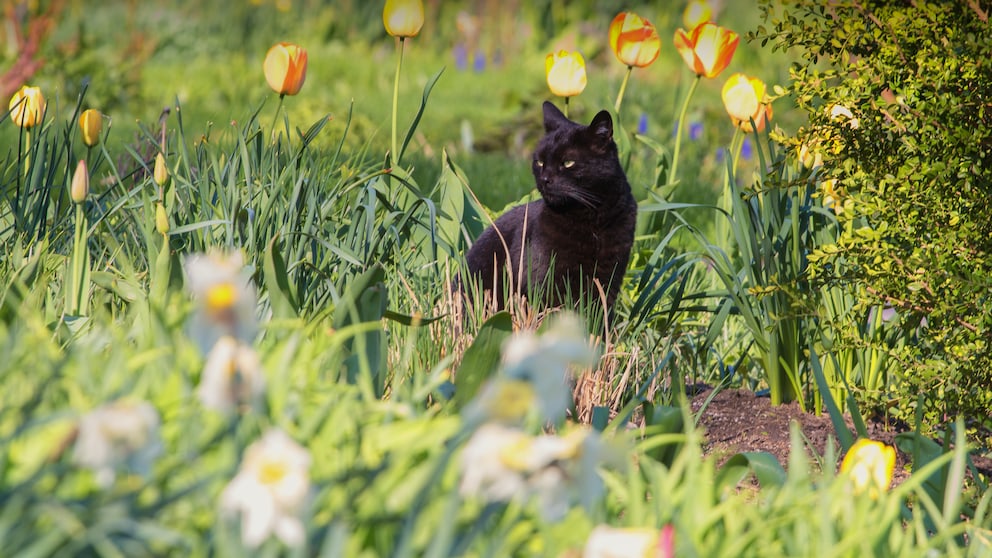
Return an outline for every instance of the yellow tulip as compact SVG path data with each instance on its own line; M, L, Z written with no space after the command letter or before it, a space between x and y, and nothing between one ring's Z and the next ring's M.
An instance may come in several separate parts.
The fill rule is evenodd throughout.
M165 185L169 178L168 171L163 153L159 152L156 157L153 172L153 178L156 184L161 187Z
M549 87L553 94L566 98L580 94L586 86L587 80L584 57L578 52L562 50L548 54L546 58L546 74Z
M686 64L698 75L713 78L722 72L730 63L739 41L739 36L734 32L710 22L706 22L697 26L687 33L684 29L678 29L675 34L674 41L676 47Z
M79 160L72 179L70 187L70 198L74 203L79 204L84 203L89 190L89 180L88 169L85 160Z
M92 147L96 145L99 141L103 125L103 116L98 110L92 109L88 109L81 114L79 118L79 125L83 141L87 146Z
M9 105L12 120L19 126L23 128L29 128L33 127L41 122L45 112L46 104L45 100L40 88L24 85L14 94L10 101Z
M840 468L841 474L848 475L852 483L855 493L860 494L866 492L873 498L877 498L880 493L888 489L893 477L896 458L895 448L880 442L866 439L860 439L850 447L842 462Z
M609 28L609 39L611 47L619 60L626 65L632 67L646 67L655 61L659 54L661 46L661 42L655 27L647 20L631 12L622 12L613 19Z
M683 23L686 29L693 29L702 24L712 20L712 9L709 2L701 0L692 0L687 5L683 13Z
M155 218L156 226L156 230L163 235L168 235L170 228L169 218L166 210L162 202L156 202L156 214Z
M750 120L753 119L759 132L764 129L766 119L770 120L772 116L772 110L766 96L766 86L759 78L750 78L741 73L736 73L727 80L722 89L722 96L725 107L734 124L746 132L753 132Z
M386 30L390 35L398 37L414 37L418 35L424 23L424 8L422 0L387 0L383 12L383 22Z
M263 69L265 77L269 85L273 90L281 95L296 95L302 87L305 81L308 58L306 50L296 44L281 42L269 48L263 63Z

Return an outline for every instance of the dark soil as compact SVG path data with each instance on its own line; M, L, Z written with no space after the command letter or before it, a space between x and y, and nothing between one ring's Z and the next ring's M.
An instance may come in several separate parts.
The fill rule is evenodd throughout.
M834 445L835 455L841 455L834 427L827 413L817 415L805 412L795 402L772 407L770 398L758 396L749 390L727 389L718 392L708 403L700 416L699 423L705 434L705 453L714 455L720 463L738 452L765 451L775 456L783 467L787 467L791 449L790 424L796 421L816 455L824 455L829 439ZM868 419L866 426L870 438L894 446L895 436L907 428ZM892 484L898 484L909 476L911 469L910 457L897 449L897 461ZM989 457L972 454L972 461L984 476L992 475L992 461ZM692 410L697 414L713 391L707 388L692 397ZM808 446L807 455L815 457Z

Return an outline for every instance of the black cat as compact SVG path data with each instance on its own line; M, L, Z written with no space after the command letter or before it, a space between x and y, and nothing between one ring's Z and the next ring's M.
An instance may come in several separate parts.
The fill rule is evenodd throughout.
M596 114L588 126L571 121L553 103L545 102L543 109L545 134L536 147L532 164L536 185L543 199L512 208L481 234L465 256L469 275L496 299L498 308L506 307L504 298L507 262L511 271L513 292L532 293L538 282L544 286L545 303L555 306L562 304L569 296L574 303L583 297L594 302L601 300L592 279L597 279L606 293L608 307L612 308L626 270L634 235L637 205L619 160L610 113L604 110ZM550 271L551 284L542 283Z

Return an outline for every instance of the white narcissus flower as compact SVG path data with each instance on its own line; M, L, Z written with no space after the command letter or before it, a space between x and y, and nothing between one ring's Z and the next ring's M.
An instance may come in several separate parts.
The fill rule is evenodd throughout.
M158 414L152 405L146 402L118 401L100 407L82 416L78 425L78 432L73 451L73 461L79 465L92 469L99 485L105 488L113 484L119 468L144 475L149 472L155 459L163 449L159 434L160 419Z
M475 432L462 450L461 461L462 477L459 491L464 495L476 495L488 501L507 501L526 495L526 481L522 471L503 458L503 454L512 454L514 450L529 448L532 438L518 429L491 423L482 426Z
M230 336L224 336L217 341L208 355L197 393L204 406L225 413L231 413L243 405L254 405L264 393L266 383L259 356L252 347Z
M198 341L204 353L209 351L220 337L227 335L248 343L252 342L257 331L257 294L250 280L250 271L244 267L242 254L236 251L229 254L217 252L190 255L185 258L184 263L188 289L198 303L191 325L191 336Z
M506 377L530 381L534 387L538 407L544 419L550 422L556 422L564 418L571 396L568 373L570 366L591 367L596 362L597 352L590 344L581 322L577 316L568 314L556 319L547 331L539 335L532 332L521 332L510 338L503 347L503 373Z
M301 516L309 490L309 470L311 459L309 452L280 430L270 430L262 438L251 445L246 451L240 470L224 490L221 496L221 507L226 513L241 513L241 536L245 546L256 547L273 535L289 546L298 546L303 543L305 531Z
M602 493L602 482L596 470L605 455L600 450L601 446L587 428L578 428L563 436L550 435L530 436L516 428L490 423L482 426L475 432L463 450L461 463L462 477L460 492L464 495L475 495L487 501L525 501L535 497L542 516L549 520L561 518L575 501L589 507Z

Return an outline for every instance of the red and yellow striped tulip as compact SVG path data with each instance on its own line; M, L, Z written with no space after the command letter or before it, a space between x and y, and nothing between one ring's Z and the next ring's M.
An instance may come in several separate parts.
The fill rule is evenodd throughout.
M656 29L649 21L631 12L622 12L613 19L609 28L609 39L611 48L619 60L624 64L630 67L646 67L655 61L660 53L661 41Z
M688 32L683 29L678 29L675 34L674 41L676 48L690 69L698 75L712 78L720 74L730 63L739 41L738 34L728 29L719 26L711 22L705 22Z

